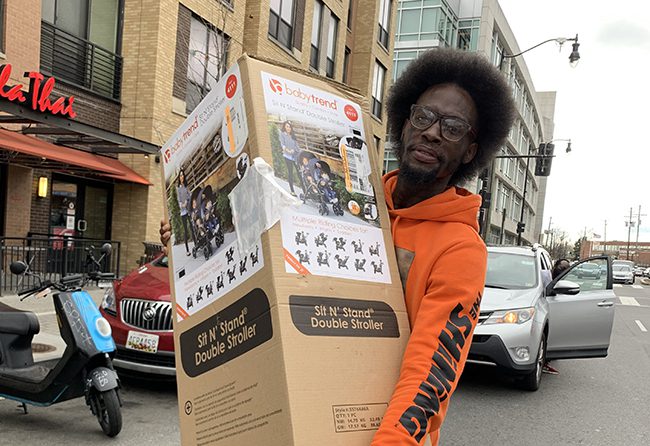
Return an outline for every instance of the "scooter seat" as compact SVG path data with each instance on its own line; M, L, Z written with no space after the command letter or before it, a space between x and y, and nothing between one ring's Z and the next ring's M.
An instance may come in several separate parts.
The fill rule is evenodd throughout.
M10 311L0 311L0 333L14 334L24 336L38 334L40 331L40 325L36 314L32 312Z

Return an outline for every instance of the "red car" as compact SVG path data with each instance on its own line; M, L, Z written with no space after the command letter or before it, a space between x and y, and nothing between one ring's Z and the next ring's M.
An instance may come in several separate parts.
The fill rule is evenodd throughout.
M118 348L113 362L116 367L126 372L144 373L170 377L175 376L175 364L172 319L173 314L170 295L167 257L163 255L135 270L107 289L99 310L112 327L113 338Z

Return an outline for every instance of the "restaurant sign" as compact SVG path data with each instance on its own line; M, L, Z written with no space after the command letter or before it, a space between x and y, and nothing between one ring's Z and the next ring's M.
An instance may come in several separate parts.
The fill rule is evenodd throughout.
M56 81L54 77L47 78L42 74L38 72L25 72L24 76L29 78L29 87L27 91L23 91L23 84L16 84L12 86L6 84L10 79L12 69L11 64L4 64L0 66L0 98L19 104L24 104L35 111L74 118L78 115L73 109L74 96L54 98L49 98L52 92Z

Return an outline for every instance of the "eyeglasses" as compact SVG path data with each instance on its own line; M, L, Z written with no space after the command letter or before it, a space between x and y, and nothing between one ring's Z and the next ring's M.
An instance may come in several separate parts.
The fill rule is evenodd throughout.
M456 142L460 140L466 135L471 132L475 138L476 133L472 128L470 124L459 118L455 117L440 115L429 108L425 106L413 104L411 105L410 120L412 126L420 130L426 130L437 122L440 121L441 134L443 138L451 142Z

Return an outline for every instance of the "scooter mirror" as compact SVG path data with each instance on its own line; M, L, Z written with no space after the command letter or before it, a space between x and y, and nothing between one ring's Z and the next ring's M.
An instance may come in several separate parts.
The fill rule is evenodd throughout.
M112 250L112 245L109 243L104 243L101 248L101 252L102 254L107 256L111 254Z
M10 272L16 275L21 275L25 273L27 271L28 267L26 263L22 261L15 261L10 264Z

